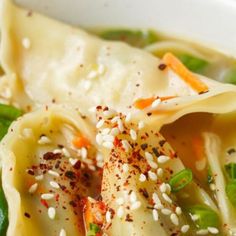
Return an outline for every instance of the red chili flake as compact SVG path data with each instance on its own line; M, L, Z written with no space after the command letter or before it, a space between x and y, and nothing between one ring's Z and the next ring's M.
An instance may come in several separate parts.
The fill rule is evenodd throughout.
M59 200L59 194L56 194L55 199L58 203Z
M133 220L131 216L129 215L131 214L127 214L125 220L125 221L129 222L133 222Z
M34 175L34 171L30 169L26 171L28 172L27 173L30 175Z
M77 177L76 176L74 172L72 171L66 171L65 174L65 176L69 178L69 179L73 179Z
M60 159L61 158L61 154L59 153L48 152L44 154L43 157L44 160L53 160Z
M30 218L31 217L29 213L25 212L24 215L25 217Z
M116 136L113 143L115 147L117 147L121 146L121 142Z
M40 201L42 205L46 207L47 208L49 208L49 206L46 200L42 199Z
M74 165L73 168L77 169L77 170L81 168L81 161L78 160Z
M162 63L162 65L161 63L158 67L161 71L166 70L164 69L168 66L167 65Z

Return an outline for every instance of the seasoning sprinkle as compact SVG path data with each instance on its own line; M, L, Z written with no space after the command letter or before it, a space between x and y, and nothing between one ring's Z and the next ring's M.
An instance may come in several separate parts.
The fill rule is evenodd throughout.
M195 234L200 235L207 235L208 234L208 230L206 229L201 229L195 232L197 233Z
M172 199L165 193L163 193L162 196L166 202L170 203L171 204L172 203Z
M161 210L162 214L166 215L170 215L172 213L171 210L167 209L168 208L164 208L162 209Z
M156 181L157 180L157 176L154 172L150 171L148 171L148 175L151 180Z
M166 163L170 158L168 156L162 155L160 156L159 156L157 160L158 160L159 163Z
M124 200L121 196L120 198L116 199L116 203L119 205L123 205L124 204Z
M135 210L141 207L141 202L139 201L134 202L130 207L130 210Z
M160 177L162 177L164 172L162 168L158 168L157 171L157 175Z
M122 165L122 168L125 173L127 173L129 170L129 165L126 163Z
M47 136L43 135L43 137L42 135L38 141L38 144L44 145L45 144L50 144L51 142L51 141Z
M104 142L102 143L103 147L110 149L112 149L114 146L112 142Z
M39 176L35 176L35 180L39 181L43 180L44 176L42 175L37 175Z
M61 229L59 235L60 236L66 236L66 231L63 229Z
M106 222L109 223L111 222L111 212L109 210L106 212L105 219L106 217Z
M52 187L56 189L59 189L60 187L58 183L54 181L50 181L51 188Z
M128 151L132 148L131 147L128 141L127 140L123 140L121 141L123 148L124 146L125 151L128 152L130 152Z
M130 135L133 141L134 139L134 142L137 138L137 134L135 130L131 129L130 131Z
M55 220L56 212L56 211L54 207L49 207L48 210L48 214L49 218L53 220L54 218Z
M30 191L28 192L32 194L35 193L37 191L38 185L37 183L33 183L35 184L31 185L28 191Z
M60 176L59 173L55 172L57 171L49 170L48 173L49 174L55 177L59 177Z
M54 198L54 194L50 193L44 193L46 194L42 194L41 197L43 200L49 200Z
M213 227L209 227L207 228L210 233L213 234L218 234L219 232L219 230L217 228Z
M101 128L104 124L105 121L102 119L101 119L97 122L96 127L97 129Z
M174 213L173 212L170 216L171 221L174 225L178 226L179 224L179 220L176 214Z
M140 182L145 182L146 180L146 176L144 174L140 174L139 179Z
M176 207L175 211L177 215L181 215L182 214L182 210L179 206L177 207Z
M139 131L140 130L144 128L145 127L145 123L143 121L139 121L138 126Z
M190 228L190 226L188 225L183 225L181 228L181 232L183 233L187 233Z
M156 209L153 209L152 212L153 217L154 221L158 221L159 217L158 213Z

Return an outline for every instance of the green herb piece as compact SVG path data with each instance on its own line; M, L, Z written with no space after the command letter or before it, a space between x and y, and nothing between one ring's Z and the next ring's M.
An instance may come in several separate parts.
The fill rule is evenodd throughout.
M12 106L3 104L0 104L0 117L4 119L13 121L18 118L18 117L22 115L22 111L21 111L18 109Z
M177 56L186 67L193 72L198 73L203 73L204 70L209 63L206 61L202 59L186 54L181 54L177 55Z
M212 172L210 168L208 168L207 177L207 183L209 184L213 183L214 179L213 178Z
M234 207L236 207L236 180L231 180L230 182L226 184L226 186L225 190L228 198Z
M5 234L6 236L6 233L8 225L8 208L4 193L1 187L0 188L0 235L4 236Z
M135 47L142 48L155 42L159 39L158 38L155 32L150 30L140 31L142 30L137 30L117 29L112 29L102 32L100 35L101 38L109 40L122 41L127 43Z
M96 224L90 223L89 226L89 231L88 231L86 236L96 236L96 234L100 231L100 227Z
M216 227L216 229L219 225L219 218L216 212L214 211L210 208L206 206L200 205L196 205L189 208L188 211L189 212L191 216L198 216L195 218L197 218L194 222L197 228L203 229L207 229L209 227Z
M171 191L173 192L177 192L184 188L187 185L191 182L193 178L192 171L189 169L185 169L172 176L171 179L170 178L169 183L171 187Z
M227 83L236 84L236 68L232 68L226 75L224 78L224 81Z
M236 163L230 163L226 165L225 166L226 173L227 173L229 178L232 179L236 179Z

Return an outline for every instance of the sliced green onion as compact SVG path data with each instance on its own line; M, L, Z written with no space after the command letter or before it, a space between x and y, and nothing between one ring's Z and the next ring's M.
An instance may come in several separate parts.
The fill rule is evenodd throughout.
M86 235L87 236L96 236L96 234L100 231L100 227L96 224L90 223L89 226L89 230Z
M204 70L209 63L206 61L202 59L186 54L181 54L177 55L177 56L188 69L196 73L203 73Z
M142 48L155 42L159 39L158 38L155 32L150 30L143 30L145 31L137 30L117 29L113 29L102 32L100 35L101 38L109 40L122 41L127 43L133 46L140 48Z
M230 182L226 184L226 186L225 190L228 198L234 207L236 207L236 180L234 180L230 181Z
M13 121L14 120L18 118L18 117L22 115L22 111L21 111L18 109L12 106L3 104L0 104L0 117L4 119Z
M216 227L216 229L219 225L219 218L216 212L214 211L210 208L206 206L200 205L196 205L189 208L188 207L188 212L189 212L191 216L197 216L195 221L194 222L197 228L203 229L207 229L209 227Z
M230 163L226 165L225 164L225 168L226 172L228 175L230 179L236 179L236 163Z
M6 233L8 225L8 208L4 193L1 187L0 188L0 235L4 236L5 234L6 236Z
M171 191L173 192L177 192L184 188L187 185L191 182L193 177L192 172L190 169L185 169L172 176L171 179L170 178L169 183L171 187Z

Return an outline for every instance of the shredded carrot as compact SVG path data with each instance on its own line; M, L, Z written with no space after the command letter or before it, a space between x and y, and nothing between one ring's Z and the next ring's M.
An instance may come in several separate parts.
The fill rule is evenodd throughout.
M74 138L72 142L75 147L80 148L85 147L89 147L90 145L90 141L86 138L82 136L77 136L79 137Z
M208 86L200 80L190 71L184 66L182 62L171 53L167 53L163 56L163 60L165 64L169 67L176 73L180 76L180 78L184 80L187 83L195 90L199 93L205 92L208 91Z

